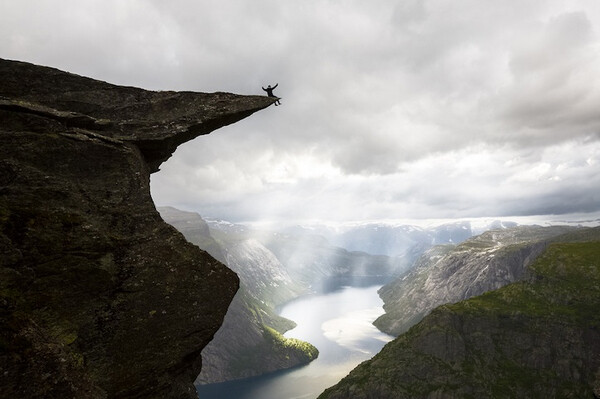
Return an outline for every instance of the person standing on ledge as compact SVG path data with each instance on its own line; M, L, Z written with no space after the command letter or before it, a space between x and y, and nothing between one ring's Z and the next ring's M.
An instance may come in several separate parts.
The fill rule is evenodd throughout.
M281 104L278 97L273 94L273 90L278 86L278 83L276 83L275 86L271 87L269 84L266 90L263 86L262 89L267 92L268 97L273 97L278 99L274 103L276 107L277 106Z

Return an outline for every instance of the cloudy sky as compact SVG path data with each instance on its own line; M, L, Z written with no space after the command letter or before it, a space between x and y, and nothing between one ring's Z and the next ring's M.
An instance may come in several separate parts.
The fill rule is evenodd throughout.
M598 218L600 214L600 0L400 0L396 1L174 0L0 0L0 57L43 64L114 83L158 90L228 91L243 94L263 94L261 86L279 83L275 93L282 97L281 107L270 107L245 120L183 145L152 179L153 196L158 205L172 205L208 216L240 222L267 220L328 222L548 215L554 217Z

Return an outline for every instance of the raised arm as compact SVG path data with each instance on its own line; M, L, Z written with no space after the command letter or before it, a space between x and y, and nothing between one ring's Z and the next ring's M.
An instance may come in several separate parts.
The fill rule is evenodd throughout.
M276 83L275 86L272 87L272 89L275 89L278 85L278 83Z

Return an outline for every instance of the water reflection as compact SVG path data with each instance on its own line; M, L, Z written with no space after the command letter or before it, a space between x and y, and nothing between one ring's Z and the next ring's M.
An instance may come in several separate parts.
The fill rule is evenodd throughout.
M298 326L284 335L288 337L298 338L310 342L318 348L320 352L318 359L303 367L239 381L201 386L197 387L200 399L230 398L247 399L306 399L315 398L326 388L336 383L361 362L370 358L393 338L376 329L371 323L383 313L382 302L376 292L383 282L379 281L374 286L372 281L360 281L358 286L348 286L344 280L327 281L322 292L297 299L280 308L280 314L296 322Z
M380 306L375 308L359 310L347 314L341 317L326 321L322 325L323 335L328 339L349 350L368 354L380 347L379 342L386 343L390 340L388 336L379 332L372 324L364 322L374 320L382 314Z

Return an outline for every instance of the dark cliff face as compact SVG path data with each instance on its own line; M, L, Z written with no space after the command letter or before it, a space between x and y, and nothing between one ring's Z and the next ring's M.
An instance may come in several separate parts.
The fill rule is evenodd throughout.
M153 204L149 188L149 176L183 142L243 118L270 105L273 100L260 96L240 96L224 93L196 93L152 92L134 88L120 87L52 69L0 59L0 266L0 390L8 397L49 398L141 398L196 397L192 382L201 369L200 353L216 332L239 285L236 275L205 252L186 241L180 233L162 221Z

